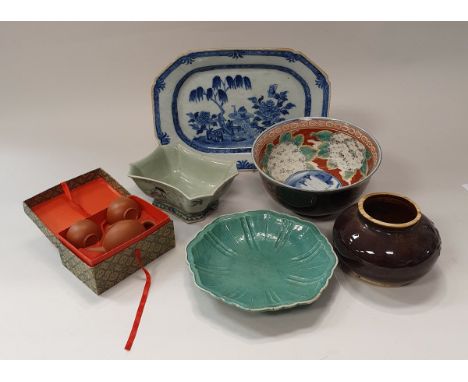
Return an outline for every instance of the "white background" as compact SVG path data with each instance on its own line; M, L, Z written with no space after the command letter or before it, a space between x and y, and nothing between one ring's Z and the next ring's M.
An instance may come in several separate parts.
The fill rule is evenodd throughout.
M2 173L0 240L0 331L2 335L0 358L413 358L467 358L467 236L468 193L461 185L468 182L466 95L468 87L468 24L458 23L246 23L0 24L0 164ZM410 286L394 289L377 288L360 282L338 271L322 297L311 306L275 314L251 314L223 304L195 288L185 262L185 245L203 226L220 214L252 209L285 210L264 192L257 173L241 173L222 200L219 209L204 222L188 225L175 218L177 247L148 266L154 280L137 338L130 353L123 350L144 284L144 274L138 272L98 297L61 265L57 250L23 213L21 201L55 184L100 166L106 170L132 193L143 195L126 175L129 163L148 154L155 147L150 92L155 76L180 54L190 50L234 47L287 47L301 50L327 72L332 85L330 116L347 120L371 132L383 146L383 162L366 191L396 191L412 197L439 228L443 242L442 255L432 272ZM329 238L333 219L313 220Z

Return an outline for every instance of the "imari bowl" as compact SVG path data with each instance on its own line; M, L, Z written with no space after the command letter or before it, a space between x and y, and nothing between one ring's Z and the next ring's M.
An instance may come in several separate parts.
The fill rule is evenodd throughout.
M219 199L238 174L235 162L215 159L178 145L158 146L149 156L130 165L129 175L144 193L154 198L154 205L172 213L189 223L195 222L204 219L209 211L215 208L218 204Z
M347 122L328 118L301 118L287 121L276 125L260 134L254 143L252 151L254 162L258 169L265 187L272 197L291 210L299 214L313 217L334 214L340 211L357 200L364 190L373 174L377 171L381 161L381 149L376 140L365 131Z
M328 285L338 261L330 243L313 223L291 216L271 211L249 211L222 216L216 219L202 230L187 246L187 259L196 285L216 298L242 309L252 311L273 311L311 303L319 298L322 292Z

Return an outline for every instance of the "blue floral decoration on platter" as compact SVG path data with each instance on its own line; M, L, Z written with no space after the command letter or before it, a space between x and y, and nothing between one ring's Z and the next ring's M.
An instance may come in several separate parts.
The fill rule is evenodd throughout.
M256 168L256 166L252 163L246 160L238 160L237 163L237 169L240 170L255 170Z
M234 146L239 142L243 145L251 145L258 134L274 124L285 120L290 110L296 107L295 103L288 102L288 91L278 91L278 84L272 84L268 87L267 94L246 98L250 105L232 105L232 113L227 113L225 106L228 102L230 93L241 89L252 90L252 83L249 77L237 74L221 78L218 74L212 78L211 86L206 88L199 86L190 91L188 102L193 103L213 103L218 109L218 113L211 113L205 110L199 110L186 113L189 126L195 131L196 135L193 139L200 142L205 146L215 145Z
M249 160L251 147L256 137L271 126L286 119L304 116L328 116L329 84L325 74L300 53L289 50L252 50L234 49L192 52L177 59L158 77L153 88L154 118L157 137L161 144L171 144L176 143L188 146L197 151L221 156L235 160L241 170L255 168Z
M284 57L290 62L295 62L300 59L301 55L298 54L291 51L286 51Z
M166 145L170 143L170 138L168 134L166 133L160 133L162 134L158 135L158 139L159 139L161 144L164 145Z
M165 83L163 79L160 78L156 81L154 89L155 91L155 92L159 93L163 91L165 88Z
M181 63L185 65L189 65L193 63L195 60L195 58L193 54L189 54L180 58Z
M244 57L243 52L244 51L232 51L227 54L227 56L232 58L235 59L243 58Z

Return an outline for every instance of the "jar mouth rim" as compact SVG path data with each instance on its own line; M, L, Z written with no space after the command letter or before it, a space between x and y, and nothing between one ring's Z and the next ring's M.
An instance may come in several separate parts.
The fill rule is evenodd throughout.
M373 193L367 194L361 197L358 202L358 210L361 215L366 219L377 225L390 228L406 228L415 225L421 219L422 215L420 210L418 206L409 198L403 195L395 193L383 192L377 192ZM388 198L392 198L401 202L414 211L414 217L408 221L398 222L390 222L383 220L377 218L373 216L366 210L365 206L365 202L372 198L378 198L376 197Z

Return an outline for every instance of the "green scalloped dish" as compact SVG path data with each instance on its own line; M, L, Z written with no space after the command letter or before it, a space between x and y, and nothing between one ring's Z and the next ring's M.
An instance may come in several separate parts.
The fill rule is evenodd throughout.
M271 211L250 211L222 216L216 219L197 234L187 247L187 259L196 285L216 298L242 309L252 311L278 310L311 303L317 299L328 284L338 261L330 243L313 223L291 216Z

